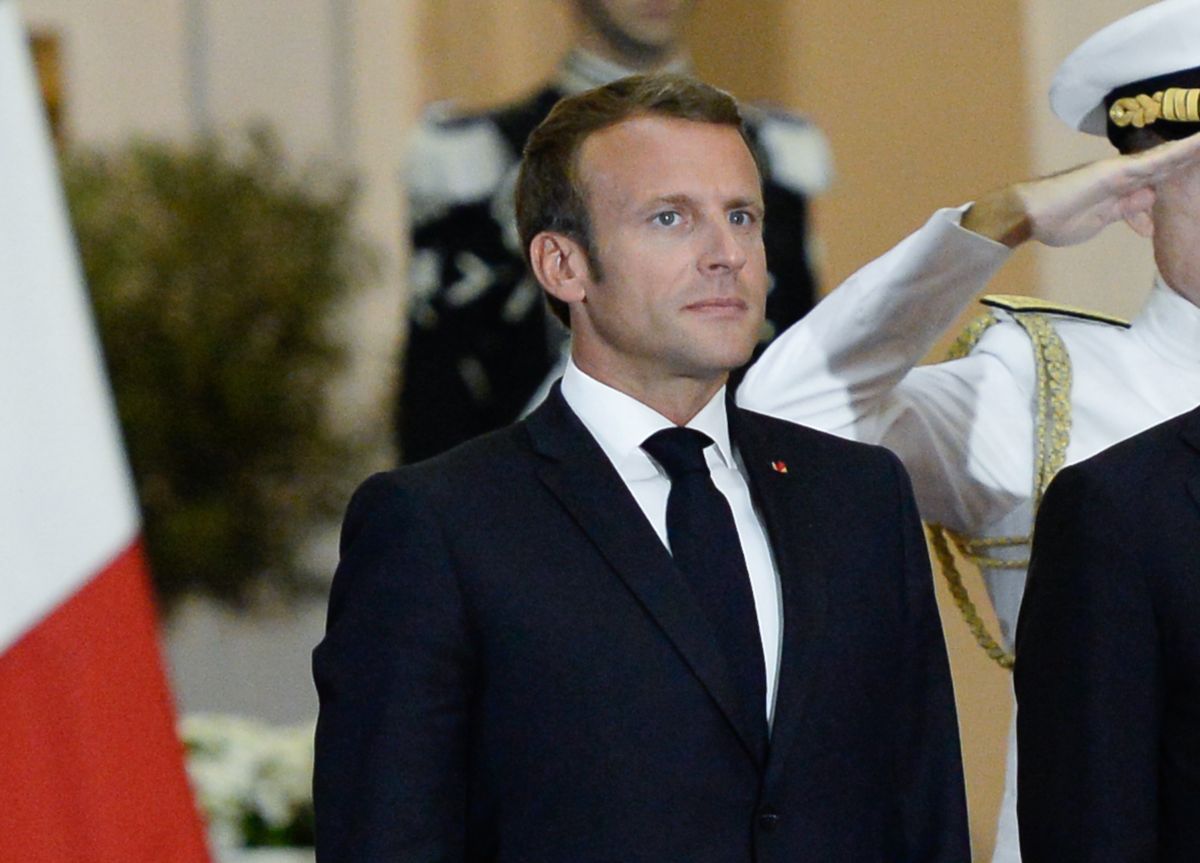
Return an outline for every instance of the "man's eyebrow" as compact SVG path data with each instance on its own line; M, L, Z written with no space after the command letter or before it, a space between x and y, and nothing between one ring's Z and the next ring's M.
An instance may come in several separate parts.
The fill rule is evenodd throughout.
M685 193L676 193L657 196L648 202L648 206L655 206L663 204L686 205L694 203L694 199L689 195Z
M765 209L765 204L760 198L734 198L725 203L726 209L755 209L761 211Z
M680 205L695 205L695 198L685 193L673 193L654 197L645 203L643 207L650 208L664 204ZM737 197L724 202L723 206L728 209L734 209L749 208L761 210L765 209L764 203L761 199L752 197Z

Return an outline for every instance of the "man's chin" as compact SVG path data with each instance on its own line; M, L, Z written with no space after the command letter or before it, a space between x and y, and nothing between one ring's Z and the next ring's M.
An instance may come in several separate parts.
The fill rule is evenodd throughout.
M744 366L751 361L753 354L753 346L746 349L732 347L726 351L716 352L705 359L705 363L698 363L697 366L703 370L700 376L711 378L728 374Z
M708 319L708 326L704 332L697 334L695 340L696 344L707 344L712 347L708 353L728 369L738 368L750 360L757 345L759 326L751 326L746 319L722 319L718 316Z

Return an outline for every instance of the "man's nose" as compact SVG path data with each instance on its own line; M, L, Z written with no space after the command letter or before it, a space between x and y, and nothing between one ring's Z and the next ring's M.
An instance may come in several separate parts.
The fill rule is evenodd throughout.
M745 246L736 226L732 225L725 217L711 222L706 233L704 254L701 259L701 268L706 271L737 271L745 264L747 257Z

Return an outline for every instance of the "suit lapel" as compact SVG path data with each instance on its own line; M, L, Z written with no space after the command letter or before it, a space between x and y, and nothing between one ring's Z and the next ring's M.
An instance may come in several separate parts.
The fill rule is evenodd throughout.
M726 716L751 757L762 766L757 739L740 709L730 673L707 619L663 545L602 449L567 405L557 384L541 407L525 421L534 449L542 458L538 476L569 513L668 638Z
M1192 449L1194 454L1200 455L1200 408L1196 408L1188 415L1182 429L1182 436ZM1195 503L1200 507L1200 462L1196 462L1196 468L1188 480L1188 488Z
M765 524L779 576L783 614L782 648L770 749L769 772L777 772L798 728L814 675L806 671L824 624L828 577L827 562L835 558L823 552L824 544L837 534L830 525L823 525L824 504L819 498L820 483L813 482L814 466L797 447L794 435L776 443L764 425L751 414L730 406L731 429L747 473L751 492Z

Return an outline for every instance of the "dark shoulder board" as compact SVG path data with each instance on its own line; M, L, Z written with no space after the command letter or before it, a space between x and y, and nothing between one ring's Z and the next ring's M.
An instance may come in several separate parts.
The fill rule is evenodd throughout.
M981 300L982 304L1007 311L1014 314L1032 313L1049 314L1102 323L1127 329L1132 325L1127 320L1100 312L1058 303L1035 297L1020 295L986 295Z

